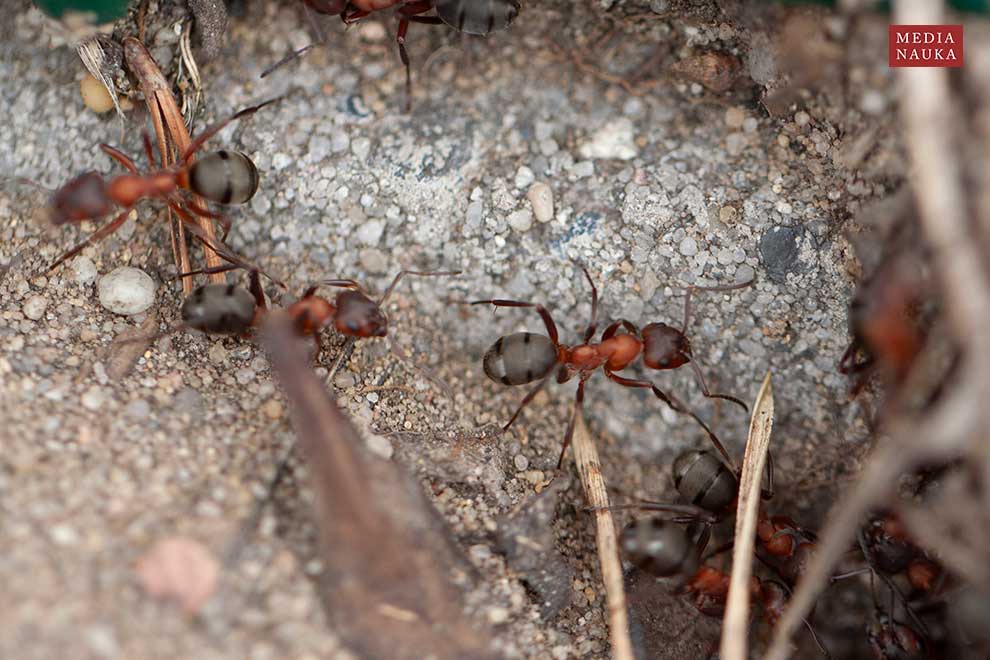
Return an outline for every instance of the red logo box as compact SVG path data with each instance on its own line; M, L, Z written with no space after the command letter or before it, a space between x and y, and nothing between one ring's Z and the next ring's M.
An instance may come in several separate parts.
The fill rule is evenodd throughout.
M889 25L888 29L889 67L963 67L963 25Z

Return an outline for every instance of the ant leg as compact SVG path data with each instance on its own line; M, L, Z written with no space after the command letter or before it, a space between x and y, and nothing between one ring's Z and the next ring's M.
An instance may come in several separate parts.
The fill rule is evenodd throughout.
M768 449L767 456L767 461L766 472L768 483L767 488L761 492L761 499L768 500L772 499L774 495L774 478L773 474L774 470L774 466L772 452Z
M581 413L584 395L585 380L583 378L579 381L573 406L572 413L568 424L559 458L556 467L557 471L561 469L565 453L571 442L575 428L577 416Z
M734 540L731 540L704 555L703 561L707 561L712 558L733 549L734 545Z
M267 310L263 289L261 285L259 271L255 269L250 271L249 282L249 290L254 297L256 306L256 308L263 310ZM319 346L318 333L317 336L317 357L319 353Z
M264 78L283 66L300 57L310 50L325 45L325 43L321 41L306 46L289 54L270 66L261 73L259 77Z
M584 334L584 342L586 343L591 340L595 332L597 325L598 301L598 294L597 289L589 273L583 264L575 261L575 265L579 266L588 281L592 293L591 304L591 315L589 323Z
M187 165L192 155L208 140L230 123L246 116L250 115L267 106L282 100L286 96L283 95L243 109L235 113L226 119L220 121L208 127L194 140L190 144L182 155L180 161L183 166Z
M501 429L506 432L519 416L522 411L545 386L551 376L548 373L533 389L532 388L523 399L510 419Z
M633 510L655 512L668 512L676 515L670 520L679 523L689 523L702 522L711 524L718 520L717 516L695 505L645 501L636 504L614 505L606 507L589 507L585 510L591 512L605 510Z
M398 273L382 295L378 302L379 306L383 305L389 297L401 279L407 275L411 275L423 277L434 276L453 276L460 275L463 271L421 271L403 270Z
M139 175L139 171L133 160L128 156L116 148L106 144L101 144L100 149L108 156L133 174Z
M397 12L400 17L400 21L396 36L396 42L399 49L400 59L405 67L406 81L406 110L408 113L411 109L412 92L411 67L409 56L405 46L406 35L410 22L429 24L440 24L441 20L437 17L426 17L416 16L432 9L434 3L430 0L416 0L403 5Z
M145 155L149 163L149 167L153 169L156 167L151 140L149 133L145 129L142 133L143 148Z
M225 241L228 235L232 225L231 219L223 213L212 211L205 207L198 204L190 199L188 199L183 202L186 208L195 215L211 219L218 223L222 228L221 242Z
M491 304L496 307L510 307L535 308L541 317L544 323L550 339L555 346L559 345L557 328L548 310L541 304L519 301L500 299L484 299L467 303L471 305L486 304Z
M227 264L218 266L199 269L179 273L170 279L179 279L191 276L200 275L206 275L229 272L242 267L242 266L234 264Z
M864 568L858 569L849 572L840 574L834 575L830 577L830 582L835 582L865 574L869 573L873 570L868 567Z
M45 273L50 272L67 260L75 256L89 245L97 242L117 231L121 227L128 217L132 207L128 207L110 222L104 225L84 240L67 251L60 256L42 272Z
M705 431L709 438L728 466L735 472L735 465L725 448L715 434L700 417L671 394L666 394L651 382L626 378L606 370L605 375L614 382L625 387L651 389L654 395L665 403L674 411L688 415L698 423Z
M639 337L640 332L637 326L627 320L621 319L611 324L603 333L601 340L604 341L614 336L618 332L619 327L623 327L628 333Z
M749 411L748 406L738 398L729 395L712 393L708 388L707 384L701 371L693 358L689 362L695 374L703 394L706 398L727 400L738 405L743 408L747 414Z
M684 319L681 331L683 335L686 334L691 312L691 300L693 292L697 291L710 292L725 292L749 287L753 284L754 279L747 280L749 281L731 285L720 285L707 287L695 286L690 286L686 288L684 315Z

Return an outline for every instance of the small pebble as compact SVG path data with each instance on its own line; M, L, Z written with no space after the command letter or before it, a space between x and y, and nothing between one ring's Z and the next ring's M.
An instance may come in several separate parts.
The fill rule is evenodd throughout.
M522 189L528 187L535 179L534 173L528 166L521 166L517 171L514 181L515 188Z
M638 153L634 139L634 125L628 118L619 118L611 121L603 126L579 147L579 151L582 157L588 159L613 159L628 160L634 158Z
M533 213L538 221L542 223L548 222L553 219L554 209L554 202L552 189L546 184L542 182L536 182L529 189L527 196L533 207Z
M103 405L105 398L103 391L99 386L92 386L81 396L81 404L87 409L94 412L99 410Z
M746 118L745 111L739 107L730 107L725 114L725 122L728 127L734 129L738 129L742 127Z
M520 210L509 215L507 221L511 228L518 232L526 232L532 227L533 221L533 213L528 210Z
M36 295L29 298L23 305L23 312L26 317L32 320L40 320L43 316L46 309L49 303L48 299L40 295Z
M692 256L698 253L698 249L696 241L690 237L686 237L680 242L679 249L680 253L685 256Z
M119 267L101 278L98 285L98 294L101 305L111 312L122 315L134 315L145 311L150 308L154 301L156 286L151 277L142 271L131 267Z
M798 111L794 116L794 120L797 125L801 127L806 126L810 121L810 116L807 112L803 111Z
M99 114L105 113L109 111L114 107L112 98L103 83L91 75L87 73L80 82L80 94L85 105L91 110Z
M273 420L277 420L281 418L283 414L283 408L282 403L275 399L271 399L262 406L262 412L269 418Z
M529 461L527 457L521 454L517 454L513 460L515 466L518 471L525 471L529 465Z
M361 265L364 269L371 273L383 273L387 271L387 259L383 253L379 250L374 248L365 248L360 251L359 258Z
M89 258L85 256L81 256L72 260L69 265L76 283L81 286L88 285L95 281L98 274L94 262Z
M501 624L508 620L509 616L509 612L506 608L500 607L492 607L487 612L487 619L493 624Z

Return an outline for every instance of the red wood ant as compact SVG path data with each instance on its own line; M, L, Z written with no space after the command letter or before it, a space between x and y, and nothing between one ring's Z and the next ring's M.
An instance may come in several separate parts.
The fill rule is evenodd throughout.
M582 343L572 346L560 343L556 325L549 311L541 304L513 300L491 299L472 301L471 305L490 304L496 307L533 308L540 315L548 335L521 332L501 337L484 353L483 364L485 373L492 381L511 386L540 381L524 398L502 430L507 430L525 407L546 384L556 368L558 384L577 376L579 380L572 413L566 431L557 467L562 465L564 455L573 435L575 421L583 403L585 383L600 367L607 378L624 387L649 389L673 410L690 416L704 429L718 451L731 463L727 452L712 430L692 411L672 394L666 393L650 381L627 378L614 373L629 367L641 354L646 367L659 370L675 369L687 363L691 363L705 397L732 401L748 411L747 405L735 397L710 392L699 369L693 360L690 344L685 334L690 320L690 299L694 291L730 291L751 285L752 281L726 286L704 287L688 287L686 296L684 321L680 330L663 323L651 323L640 330L629 321L621 320L615 322L604 331L600 342L591 342L597 328L598 295L597 290L587 270L580 266L591 288L591 319L584 332Z
M507 28L517 17L521 7L517 0L302 0L307 7L320 14L340 16L344 24L350 24L362 19L375 12L398 5L399 26L395 35L400 57L405 68L407 101L407 112L411 106L412 89L410 60L405 44L407 31L410 23L436 25L445 24L462 33L478 36L485 36ZM315 43L293 53L265 71L262 77L314 47ZM431 10L435 10L436 16L422 16Z
M671 520L654 517L630 522L624 529L620 537L620 546L625 557L638 568L656 577L664 578L677 577L682 581L677 589L679 593L691 596L693 604L699 612L708 616L721 617L725 609L731 576L716 568L702 564L703 554L710 539L712 523L717 519L711 513L699 523L693 515L677 515ZM763 580L754 575L751 580L751 597L761 604L764 618L773 626L780 617L790 595L786 585L774 580ZM816 643L824 655L829 656L809 622L804 620Z
M924 298L924 283L914 259L907 257L891 257L886 260L875 274L858 289L849 309L849 322L852 340L840 360L838 368L839 372L850 377L850 396L857 396L876 372L896 387L904 381L924 345L926 333L921 317Z
M320 332L331 324L342 335L353 338L386 337L388 322L382 307L403 277L409 275L425 277L459 275L460 271L421 271L403 270L397 274L377 302L371 299L360 285L353 279L328 279L307 288L301 298L287 307L286 312L299 336L312 336L316 345L317 359L321 351ZM257 269L249 269L250 286L248 291L233 284L208 284L198 287L184 300L181 310L183 325L210 334L225 334L244 335L259 324L268 310ZM245 267L241 262L227 265L193 271L179 276L217 273ZM332 300L315 295L320 286L344 288Z
M250 199L258 188L258 172L250 158L241 152L215 151L194 162L193 157L206 141L231 122L252 114L280 99L276 98L241 110L229 117L208 127L191 143L175 166L167 169L156 169L150 138L144 133L144 149L151 169L142 173L132 159L112 146L101 144L99 148L128 171L107 181L100 173L89 171L71 180L55 192L51 202L52 222L57 225L98 219L110 214L116 206L122 210L115 218L102 226L86 239L57 258L44 272L49 272L90 245L112 234L122 226L134 206L144 198L160 198L172 209L191 232L220 255L230 259L237 258L223 243L230 226L229 218L200 206L178 194L181 189L188 189L205 198L221 204L242 203ZM208 237L196 223L194 216L206 217L220 222L225 232L219 242Z

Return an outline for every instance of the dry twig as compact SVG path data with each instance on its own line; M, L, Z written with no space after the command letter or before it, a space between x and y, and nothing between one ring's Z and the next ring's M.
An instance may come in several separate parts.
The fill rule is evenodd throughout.
M913 174L913 189L917 198L921 225L933 255L934 266L941 279L945 313L964 357L957 381L949 386L941 402L921 418L907 418L892 425L889 441L873 454L854 489L836 505L821 536L822 540L777 628L768 659L781 660L786 657L788 641L828 581L831 570L851 541L866 512L892 493L898 476L927 461L936 461L965 452L974 441L986 442L984 430L990 422L986 402L990 396L990 336L985 330L990 321L990 289L980 243L968 221L960 167L951 132L958 124L945 68L899 68L901 117ZM900 0L896 5L896 24L941 24L943 2L935 0Z
M316 497L316 520L323 548L324 572L321 579L321 596L337 632L357 656L380 658L469 658L481 660L493 657L490 632L464 615L464 598L453 576L471 576L471 567L455 549L441 519L423 495L419 483L393 462L377 459L367 453L357 431L310 368L307 350L296 338L291 320L280 310L268 315L262 330L262 342L280 382L292 404L292 417L299 446L306 458Z
M740 481L737 510L731 579L722 632L720 655L727 660L744 660L747 656L747 633L751 595L750 582L755 545L755 536L761 496L761 481L767 458L774 416L774 405L771 375L768 371L758 393L753 409Z
M627 608L615 524L610 510L607 489L602 475L600 462L596 447L589 434L582 415L577 414L573 440L573 449L582 487L590 507L594 507L597 527L597 545L606 595L611 642L614 660L633 660L634 656L630 639Z
M143 44L132 36L123 41L125 60L129 68L139 80L157 137L162 167L167 168L175 163L176 157L170 147L170 140L180 155L191 145L191 139L168 82ZM192 271L185 240L185 233L181 223L177 223L168 209L169 224L172 229L172 245L178 270L182 273ZM215 229L211 220L196 215L195 219L209 240L216 241ZM222 266L224 261L208 246L204 245L207 269ZM184 294L191 293L193 286L192 277L183 277L182 282ZM225 276L221 273L214 273L208 276L213 282L225 282ZM199 207L208 206L204 199L194 195L193 200Z

